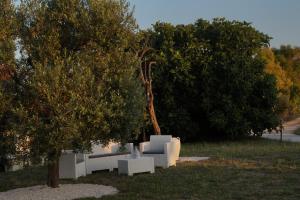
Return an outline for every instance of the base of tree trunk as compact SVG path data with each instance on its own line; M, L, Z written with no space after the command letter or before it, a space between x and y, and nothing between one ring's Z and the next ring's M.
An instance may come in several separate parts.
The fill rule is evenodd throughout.
M59 186L59 162L57 159L56 161L52 161L52 162L48 164L48 173L47 186L54 188L58 188Z

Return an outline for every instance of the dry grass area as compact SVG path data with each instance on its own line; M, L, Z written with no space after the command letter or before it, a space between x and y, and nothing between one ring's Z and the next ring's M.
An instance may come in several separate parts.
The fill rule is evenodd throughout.
M274 141L260 139L252 140L216 143L204 143L182 144L182 156L211 156L210 160L197 163L183 163L165 170L161 169L156 169L156 174L142 174L131 177L123 176L119 176L116 171L112 173L104 172L100 172L80 179L75 183L87 183L109 185L115 187L120 191L117 195L104 197L100 199L111 199L115 200L122 199L174 199L233 200L299 200L300 198L300 145L296 143L281 143ZM4 191L10 189L19 187L35 185L43 183L46 175L45 168L30 168L22 171L4 174L0 174L0 191ZM71 183L74 181L62 181L65 183ZM85 198L85 200L90 200L94 199Z

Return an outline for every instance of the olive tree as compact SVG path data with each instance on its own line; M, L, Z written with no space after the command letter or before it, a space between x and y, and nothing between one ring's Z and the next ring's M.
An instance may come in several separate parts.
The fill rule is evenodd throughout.
M58 171L60 154L63 149L84 150L89 149L92 141L104 143L114 140L124 142L137 135L143 118L144 97L142 88L137 77L138 58L132 50L135 45L135 35L136 25L128 3L122 0L35 0L24 0L21 4L18 11L18 19L20 23L20 40L22 51L23 64L20 68L26 68L28 72L24 87L27 96L16 112L20 115L19 127L23 134L30 138L31 154L35 157L46 156L48 164L48 179L47 184L52 187L58 187Z

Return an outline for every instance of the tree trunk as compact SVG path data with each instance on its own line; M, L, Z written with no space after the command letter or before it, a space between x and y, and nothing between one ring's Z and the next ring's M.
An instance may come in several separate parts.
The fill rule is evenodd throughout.
M150 49L148 48L144 48L140 55L140 60L144 60L143 59L145 60L141 62L140 69L140 76L144 86L147 98L147 107L149 114L151 122L152 123L155 135L161 135L161 131L158 123L154 107L154 96L152 90L152 86L151 69L152 65L156 64L156 62L151 61L149 62L144 56Z
M152 123L155 135L161 135L161 132L157 119L154 107L154 98L151 90L148 94L148 109L150 117L150 119Z
M54 188L58 188L59 186L59 156L55 156L54 158L48 161L48 170L47 185L50 187Z

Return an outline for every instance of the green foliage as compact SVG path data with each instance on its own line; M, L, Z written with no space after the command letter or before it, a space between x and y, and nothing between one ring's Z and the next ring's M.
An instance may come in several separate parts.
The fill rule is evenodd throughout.
M137 78L136 72L138 61L134 52L130 51L131 46L135 46L135 22L129 9L129 5L124 1L105 0L101 1L93 0L89 1L81 0L70 1L46 0L29 0L21 3L18 13L18 19L20 23L20 33L23 64L19 69L27 69L28 74L24 86L27 95L17 112L21 118L18 127L19 132L31 138L31 153L37 157L47 155L50 161L58 157L62 149L69 149L80 150L89 149L91 141L99 141L103 143L113 140L124 142L138 135L142 117L144 103L142 89Z
M15 28L16 22L14 12L14 8L13 4L11 0L2 0L0 3L0 169L2 165L7 165L8 163L7 156L15 152L14 145L14 138L10 131L10 121L12 117L12 112L11 114L13 99L12 86L12 82L10 73L11 73L14 67L15 63L14 55L15 47L14 38L15 40Z
M174 26L166 23L156 23L153 28L146 33L150 39L151 45L156 51L155 55L158 64L154 71L154 88L158 117L163 134L170 134L177 135L184 139L198 139L203 138L218 139L226 137L233 138L250 135L259 135L266 129L271 129L279 125L279 120L276 114L277 110L277 94L275 78L264 72L264 62L259 55L260 49L268 45L269 37L255 30L248 22L228 21L224 19L216 19L211 22L199 19L195 24Z
M0 2L0 64L13 65L14 65L15 62L14 57L15 45L14 41L15 35L15 28L16 22L14 12L15 12L12 0L3 0L1 1Z

